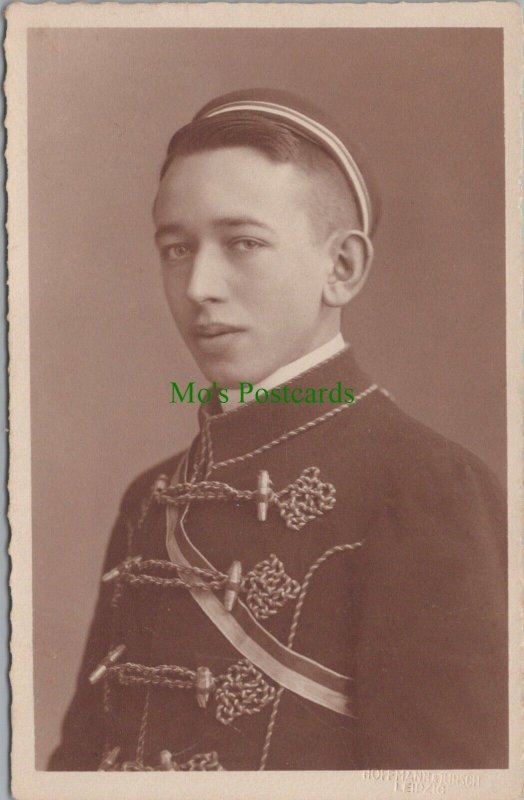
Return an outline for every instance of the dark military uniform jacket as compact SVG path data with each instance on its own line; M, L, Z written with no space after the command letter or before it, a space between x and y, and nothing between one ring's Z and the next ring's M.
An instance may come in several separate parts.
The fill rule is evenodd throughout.
M292 380L293 386L332 387L339 381L355 390L354 404L248 404L224 415L218 406L201 406L201 432L188 452L171 459L136 479L125 495L107 553L105 572L74 698L65 719L61 744L50 759L50 770L226 769L247 770L406 768L503 768L507 766L507 629L505 504L493 475L473 455L407 416L356 365L348 349Z

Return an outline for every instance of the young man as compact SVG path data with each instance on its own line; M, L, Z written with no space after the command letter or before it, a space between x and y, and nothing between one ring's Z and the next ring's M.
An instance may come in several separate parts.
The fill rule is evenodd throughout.
M351 153L316 111L280 92L238 92L210 102L170 143L154 205L154 219L167 299L177 326L213 391L213 400L200 408L200 433L190 449L140 476L126 493L109 546L100 595L74 699L64 724L63 740L49 763L54 770L468 768L507 766L507 712L505 504L491 474L474 456L405 415L359 368L340 334L341 311L363 286L370 265L375 215L365 178Z

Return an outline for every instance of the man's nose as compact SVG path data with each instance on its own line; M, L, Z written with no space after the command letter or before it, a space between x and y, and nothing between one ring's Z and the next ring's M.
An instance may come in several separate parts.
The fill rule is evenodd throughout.
M211 246L201 246L193 257L190 275L186 290L186 295L190 301L200 304L204 302L225 299L227 288L225 277L226 266L219 250Z

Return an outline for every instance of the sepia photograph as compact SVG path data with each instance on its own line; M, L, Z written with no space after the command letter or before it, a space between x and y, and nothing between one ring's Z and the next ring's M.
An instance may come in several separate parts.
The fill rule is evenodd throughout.
M126 7L108 3L98 6L13 5L7 12L11 471L13 782L17 799L186 797L392 798L400 793L510 800L519 793L519 687L517 663L521 510L519 135L519 9L512 3L313 5L206 4ZM169 772L221 772L221 776L164 775Z

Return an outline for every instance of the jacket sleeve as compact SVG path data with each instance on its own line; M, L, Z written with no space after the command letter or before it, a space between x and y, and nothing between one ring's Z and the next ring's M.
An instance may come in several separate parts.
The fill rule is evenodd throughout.
M76 685L76 690L63 722L60 744L49 759L48 769L54 771L69 771L73 770L90 771L97 770L102 759L105 747L105 728L103 714L103 680L91 685L88 679L90 674L109 651L112 645L112 624L111 601L114 587L110 584L101 584L94 615L89 632ZM124 560L127 555L128 527L127 515L122 507L111 535L105 558L103 572L107 571Z
M358 741L362 768L410 769L508 768L506 504L504 497L492 474L476 458L446 454L429 465L422 465L399 478L395 491L384 503L385 511L367 543L367 566L360 596L362 625L359 631L356 676Z

